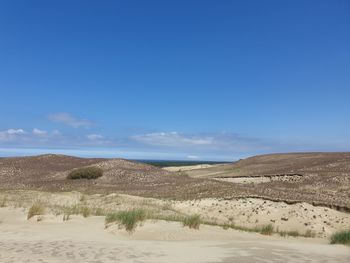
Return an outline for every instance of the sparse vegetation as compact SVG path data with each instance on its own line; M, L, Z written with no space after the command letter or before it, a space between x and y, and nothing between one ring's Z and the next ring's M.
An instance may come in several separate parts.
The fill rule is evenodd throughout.
M106 213L102 208L98 207L97 208L86 206L72 205L74 206L69 206L59 207L55 209L57 210L56 214L60 214L63 212L64 215L68 216L68 220L70 215L81 215L84 217L88 217L93 215L98 216L102 216L106 214Z
M106 223L114 217L110 216L118 214L120 212L110 213L112 211L120 211L122 203L125 209L141 210L144 212L142 218L139 222L146 219L153 220L163 220L167 221L178 222L185 226L196 228L195 223L194 216L176 209L176 201L166 200L159 200L139 198L131 198L120 195L91 195L87 193L82 194L75 192L69 194L72 199L63 206L62 201L57 202L56 193L52 193L20 190L21 191L3 192L0 197L0 204L6 202L6 206L21 207L28 207L32 206L28 214L28 219L33 216L44 213L43 211L35 212L39 210L37 206L44 208L46 213L51 213L57 216L62 216L60 220L66 221L70 220L73 215L80 215L85 217L94 216L108 216ZM232 229L249 232L254 232L269 235L275 234L284 237L306 237L308 238L316 236L316 232L310 230L299 232L303 230L279 230L277 225L263 225L249 226L239 225L239 221L235 221L233 216L229 216L225 222L215 221L215 218L210 218L200 217L198 227L202 224L216 226L226 229ZM126 228L121 219L113 219L112 221L119 223L120 226ZM131 233L137 226L137 222L134 227L129 227ZM38 222L42 219L38 217Z
M81 208L81 213L83 216L83 217L87 218L86 217L90 216L91 212L90 208L85 206Z
M330 239L330 243L333 244L339 244L350 245L350 230L346 231L344 231L338 232L332 235Z
M348 211L350 207L346 201L346 194L349 189L349 184L341 184L343 175L332 172L335 167L343 173L348 173L350 168L346 165L350 159L347 153L300 154L288 154L265 155L248 158L241 162L216 166L199 170L192 170L186 171L190 178L177 176L170 172L135 162L124 160L114 160L79 158L57 155L40 156L29 158L3 158L0 162L4 164L0 168L1 177L0 184L11 188L12 182L19 189L25 190L29 184L32 189L43 191L69 191L98 192L109 194L117 192L125 194L133 193L135 195L167 199L188 200L200 198L220 198L226 196L230 193L231 197L238 198L252 196L266 198L265 192L259 187L241 187L236 184L227 184L212 179L217 177L234 175L239 172L240 176L249 176L253 174L260 176L268 174L287 174L305 171L305 176L309 173L315 174L315 180L294 180L295 188L291 192L288 183L281 182L278 187L273 183L267 183L269 190L268 198L275 201L283 201L294 200L293 196L298 195L298 201L321 206L328 206L343 211ZM91 188L86 185L78 185L72 180L56 180L53 184L52 179L68 174L74 166L76 174L83 167L103 167L109 167L109 172L104 174L101 178L111 179L109 184L105 184L99 179L95 180L96 187ZM9 167L18 174L12 180L8 171ZM143 180L139 180L140 175L144 175L150 183L146 185ZM123 169L124 176L118 176L119 169ZM322 192L316 196L311 193L315 190ZM191 179L198 176L201 182ZM27 184L21 184L24 177ZM85 178L78 175L75 179ZM327 180L331 180L334 184L329 184ZM120 185L126 186L120 189ZM325 166L325 162L330 164ZM161 166L165 165L163 161Z
M264 235L272 235L274 231L274 228L272 224L268 224L270 225L266 225L261 228L260 233Z
M80 202L82 202L82 203L86 202L86 199L85 195L82 194L80 198Z
M222 227L225 231L226 230L230 228L230 225L228 224L223 224Z
M276 231L280 236L284 237L288 236L297 237L302 235L298 232L299 231L294 230L295 231Z
M183 220L183 226L188 226L189 228L198 229L199 229L200 223L201 225L201 220L199 215L195 214L197 215L192 215L184 217Z
M34 203L30 208L27 215L27 219L29 219L36 215L43 215L45 211L45 210L42 204L38 203Z
M0 207L5 207L7 202L6 197L4 197L0 202Z
M144 221L146 218L146 214L144 210L140 209L132 209L134 210L122 211L121 211L114 213L107 214L105 221L106 225L117 221L120 227L125 227L126 231L130 232L130 233L134 231L138 224L140 222Z
M296 230L290 231L279 231L277 228L276 233L283 237L289 236L294 237L303 237L312 238L316 235L314 231L310 230L308 230L303 234Z
M189 177L189 176L186 172L182 171L180 171L175 174L178 176L185 177Z
M93 215L98 216L104 216L106 214L104 210L101 208L96 208L94 212L93 211Z
M304 237L312 238L316 236L315 232L311 230L307 230L305 233Z
M176 213L168 215L167 215L160 213L147 213L147 219L156 220L160 220L176 222L182 222L184 218L184 216Z
M169 210L173 210L171 202L166 202L165 204L164 202L164 206L163 204L161 208L163 209L161 210L166 210L164 211Z
M303 237L315 237L315 233L313 231L309 230L304 233L306 234L299 233L299 232L295 230L291 231L281 231L277 228L276 230L272 224L270 224L259 227L260 226L254 227L249 227L239 226L232 223L232 224L228 223L224 224L218 224L214 222L207 221L203 221L202 223L208 225L219 226L226 230L229 229L233 229L241 231L250 232L254 232L266 235L278 234L283 237L289 237L287 236L296 237L300 236Z
M71 171L67 177L69 179L74 179L72 180L79 179L96 179L102 176L103 176L103 171L101 168L95 167L86 167L82 168L78 168Z

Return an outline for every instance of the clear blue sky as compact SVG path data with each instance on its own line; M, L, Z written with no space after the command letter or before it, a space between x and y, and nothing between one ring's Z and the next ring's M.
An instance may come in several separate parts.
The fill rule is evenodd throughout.
M152 159L197 159L230 160L262 153L298 151L350 151L350 1L338 0L320 1L126 1L28 1L2 0L0 7L0 155L22 155L51 152L65 153L86 156L111 156Z

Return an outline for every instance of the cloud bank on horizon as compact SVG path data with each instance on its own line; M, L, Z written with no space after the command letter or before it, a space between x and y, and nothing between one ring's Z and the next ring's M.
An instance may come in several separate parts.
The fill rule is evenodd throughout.
M327 151L331 145L300 142L293 143L250 137L228 132L206 133L190 134L173 131L169 132L153 132L123 136L107 136L86 131L86 128L91 126L94 122L77 118L67 113L51 114L49 121L66 125L75 130L82 130L76 134L68 133L64 133L56 129L50 131L34 127L28 130L20 128L10 128L6 130L0 131L0 154L4 156L25 155L30 155L46 153L53 153L70 154L82 156L94 156L121 157L141 159L219 160L230 161L257 154L280 152L301 151ZM350 145L332 145L334 150L343 150Z

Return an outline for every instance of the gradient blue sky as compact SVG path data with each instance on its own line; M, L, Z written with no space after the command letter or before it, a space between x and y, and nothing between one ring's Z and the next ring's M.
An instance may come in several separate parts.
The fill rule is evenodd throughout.
M0 5L0 156L25 155L50 152L89 156L100 156L151 159L193 159L230 160L262 153L298 151L350 151L350 1L338 0L320 1L101 1L25 1L1 0Z

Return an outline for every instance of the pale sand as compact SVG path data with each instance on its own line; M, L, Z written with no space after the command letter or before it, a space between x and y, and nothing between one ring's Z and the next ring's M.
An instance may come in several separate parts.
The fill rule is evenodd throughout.
M287 262L350 262L350 248L342 245L328 245L326 239L282 238L275 236L269 237L258 234L241 232L233 230L225 230L219 227L201 225L200 230L193 230L182 227L179 223L159 221L147 221L131 235L116 227L104 228L104 217L94 217L84 218L80 216L72 216L71 220L63 222L61 216L46 215L42 217L42 221L38 222L36 217L26 221L27 210L19 208L0 208L0 262L6 263L35 262L149 262Z
M245 227L253 228L257 226L263 226L269 224L273 224L274 228L283 231L297 231L301 234L305 234L308 230L313 232L318 237L327 238L332 234L336 232L349 229L350 225L350 213L342 212L332 209L324 207L318 207L305 203L300 203L289 205L283 202L276 202L255 198L247 198L227 200L210 198L197 200L172 202L172 207L176 210L184 213L199 214L204 219L222 224L232 224Z
M24 207L29 208L32 204L38 200L47 208L47 213L57 213L57 209L62 215L62 206L75 206L88 207L92 209L97 208L101 208L107 211L117 211L138 208L144 209L159 215L185 215L198 214L205 220L215 224L225 224L251 228L260 227L271 223L276 230L285 231L298 231L300 235L310 231L317 236L315 237L327 238L334 233L343 230L348 230L350 225L350 213L341 212L336 210L324 207L318 207L305 203L301 203L290 205L283 202L276 202L255 198L245 198L228 200L211 198L207 199L184 201L164 200L126 195L119 194L99 195L83 195L78 192L70 192L54 193L35 191L9 191L0 192L0 206L3 200L6 200L5 205L7 206ZM61 210L56 208L61 206Z
M162 169L173 172L188 171L207 168L218 166L219 165L202 164L197 164L199 165L195 165L179 166L175 166L165 167Z

